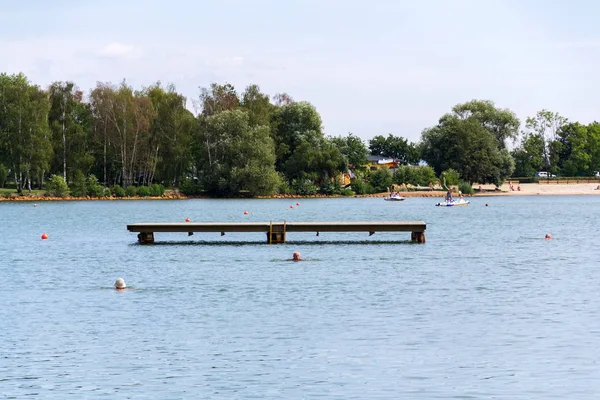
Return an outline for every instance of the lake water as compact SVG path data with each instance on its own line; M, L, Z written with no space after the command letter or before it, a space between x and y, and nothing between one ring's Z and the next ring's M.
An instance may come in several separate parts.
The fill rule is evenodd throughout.
M599 237L600 196L564 197L476 197L468 207L433 207L441 199L411 198L404 202L384 202L381 198L325 199L272 200L99 201L22 203L0 203L0 398L259 399L597 399L600 395L600 304ZM288 233L288 245L267 245L265 235L256 233L205 234L157 233L155 246L137 245L135 235L124 228L133 222L184 221L187 216L193 221L315 221L422 220L427 223L426 245L409 244L410 233L329 233ZM120 275L136 290L116 291L111 286ZM287 262L294 251L300 251L306 262ZM542 240L547 231L553 235L552 241ZM45 231L50 239L39 239Z

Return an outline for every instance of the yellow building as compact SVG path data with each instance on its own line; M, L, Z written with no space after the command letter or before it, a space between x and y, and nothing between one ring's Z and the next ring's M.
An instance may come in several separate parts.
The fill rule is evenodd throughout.
M367 167L370 171L374 171L382 168L393 169L397 168L400 164L392 158L387 158L382 156L370 155L366 157L369 161L368 167Z

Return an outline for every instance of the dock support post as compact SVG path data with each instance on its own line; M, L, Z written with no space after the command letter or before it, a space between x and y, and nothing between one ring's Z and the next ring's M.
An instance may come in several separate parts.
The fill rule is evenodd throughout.
M154 243L154 237L153 232L140 232L138 235L138 240L140 244L150 244Z
M411 241L416 242L420 244L422 244L426 243L425 237L425 233L423 232L411 232Z
M286 223L280 224L273 224L271 221L270 225L267 239L268 244L278 244L286 242Z

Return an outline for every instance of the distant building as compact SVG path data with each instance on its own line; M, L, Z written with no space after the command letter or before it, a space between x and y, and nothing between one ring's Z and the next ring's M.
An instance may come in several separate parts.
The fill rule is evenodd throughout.
M368 155L367 158L369 161L368 169L372 171L384 168L390 169L394 169L399 166L399 162L392 158L387 158L382 156L372 155Z

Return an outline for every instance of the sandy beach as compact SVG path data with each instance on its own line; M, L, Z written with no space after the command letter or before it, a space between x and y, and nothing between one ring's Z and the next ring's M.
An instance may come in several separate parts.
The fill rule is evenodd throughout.
M513 189L512 191L508 182L507 182L500 187L500 191L495 191L495 185L481 185L484 190L483 194L475 192L477 196L524 196L547 195L600 195L599 183L557 183L535 183L513 184ZM479 188L476 184L475 188Z

